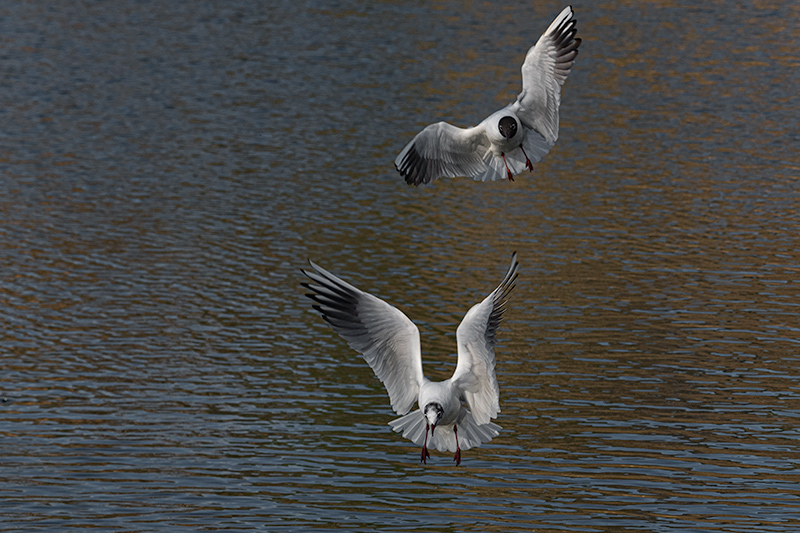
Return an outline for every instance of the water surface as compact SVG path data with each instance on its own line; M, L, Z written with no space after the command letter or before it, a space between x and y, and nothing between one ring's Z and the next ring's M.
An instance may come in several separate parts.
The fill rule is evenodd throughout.
M543 162L511 184L446 180L422 189L408 188L391 167L394 156L419 128L437 119L468 126L516 97L523 54L564 5L370 2L204 2L155 4L15 2L0 8L0 121L0 301L0 403L2 529L10 531L205 531L642 531L795 532L800 526L800 281L800 214L798 7L793 3L605 2L575 6L583 46L563 93L560 140ZM455 369L455 330L466 310L496 286L516 249L522 270L496 351L503 432L489 444L469 451L458 469L444 453L419 466L419 450L385 425L395 416L372 370L308 308L299 273L307 257L403 309L421 327L426 375L441 380Z

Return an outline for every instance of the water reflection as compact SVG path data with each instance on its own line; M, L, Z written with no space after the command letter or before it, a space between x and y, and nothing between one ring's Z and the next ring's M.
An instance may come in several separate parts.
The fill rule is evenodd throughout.
M563 6L353 4L243 3L147 6L125 2L113 5L10 4L2 8L6 96L0 145L0 250L5 274L0 280L2 424L6 529L66 531L91 526L120 532L147 529L394 530L789 531L797 530L798 296L797 74L796 4L741 5L625 2L575 6L585 44L564 91L559 142L533 173L512 183L447 182L423 189L406 188L390 165L406 138L435 117L466 125L514 96L525 43ZM414 447L391 432L388 399L369 368L306 308L298 271L308 256L398 306L419 321L428 376L439 379L454 370L455 330L465 308L488 291L512 250L518 250L523 271L497 349L503 433L489 445L471 451L457 470L445 454L420 467ZM490 27L507 29L508 39L496 39Z

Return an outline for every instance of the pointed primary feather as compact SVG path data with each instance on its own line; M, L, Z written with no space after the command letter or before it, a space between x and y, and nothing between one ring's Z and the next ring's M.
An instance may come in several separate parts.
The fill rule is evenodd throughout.
M576 21L570 5L560 13L534 46L529 49L522 67L522 91L518 96L517 100L511 107L518 115L525 125L537 131L552 148L557 139L559 123L560 89L567 77L578 51L581 39L574 37L576 32Z
M516 253L514 253L510 267L505 277L498 287L480 303L470 309L457 329L458 361L452 380L462 389L475 421L479 426L489 423L491 418L495 418L499 412L499 388L496 380L494 347L496 343L496 333L506 307L507 299L516 282L518 266Z
M313 281L302 284L313 292L306 295L316 302L314 307L333 328L354 349L361 353L376 375L385 384L393 409L400 415L406 414L417 399L420 384L423 379L419 330L401 311L380 299L349 284L309 260L313 271L302 271Z

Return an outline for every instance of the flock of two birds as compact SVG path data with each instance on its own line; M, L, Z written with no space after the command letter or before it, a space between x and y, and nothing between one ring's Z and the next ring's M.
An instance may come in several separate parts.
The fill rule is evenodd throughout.
M350 346L361 354L387 389L392 407L401 417L389 423L393 429L422 447L421 463L430 458L429 448L453 452L456 465L461 463L461 452L489 441L499 434L500 426L492 422L499 412L499 389L495 374L495 354L496 334L517 276L518 262L514 252L509 269L499 286L481 302L470 309L457 329L458 362L453 377L441 382L432 382L423 375L419 330L407 316L388 303L349 284L311 261L312 271L302 271L312 281L304 283L317 311ZM484 181L506 178L510 180L544 156L557 141L559 121L560 90L576 57L582 39L576 38L576 22L572 8L567 6L556 18L527 54L522 67L522 90L515 102L492 114L475 127L463 129L441 122L427 126L406 145L395 160L396 168L408 184L426 184L438 178L465 176ZM415 401L420 408L409 413Z

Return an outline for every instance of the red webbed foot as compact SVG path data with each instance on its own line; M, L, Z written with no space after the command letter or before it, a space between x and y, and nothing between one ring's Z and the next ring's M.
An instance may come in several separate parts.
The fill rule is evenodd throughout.
M420 461L425 464L427 464L426 461L427 458L431 458L428 450L426 446L423 446L421 454L421 457Z

